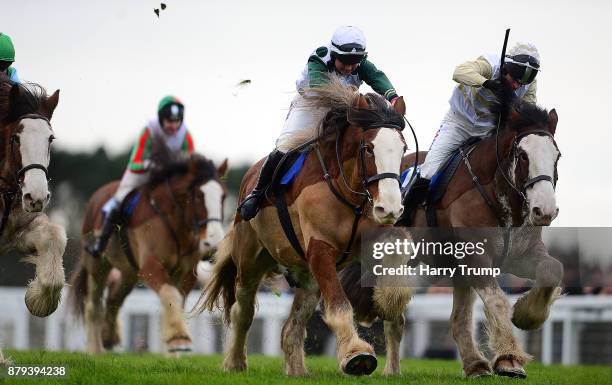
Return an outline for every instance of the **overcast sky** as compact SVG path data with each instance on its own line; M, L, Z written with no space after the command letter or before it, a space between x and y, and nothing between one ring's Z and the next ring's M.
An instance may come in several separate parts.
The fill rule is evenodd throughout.
M542 70L538 77L538 99L540 106L557 109L560 118L556 137L563 156L559 164L558 200L561 211L555 226L612 226L612 181L608 157L612 140L610 117L610 74L612 38L609 22L612 6L607 1L439 1L415 2L378 0L374 1L189 1L165 0L167 6L158 19L153 12L160 2L146 0L54 1L24 0L0 7L0 31L10 34L16 46L16 65L22 79L36 81L52 91L61 88L60 103L53 120L58 147L74 150L90 150L101 144L114 153L133 145L135 137L148 119L155 116L157 101L166 94L178 95L186 104L186 121L194 135L197 149L217 161L227 156L233 164L252 161L271 151L295 91L295 81L312 50L327 43L337 25L355 24L365 31L370 60L386 73L407 103L407 117L417 130L421 147L428 147L445 112L454 83L451 78L455 65L486 52L500 52L505 28L512 28L510 43L529 40L541 50ZM236 83L249 78L253 83L240 89Z

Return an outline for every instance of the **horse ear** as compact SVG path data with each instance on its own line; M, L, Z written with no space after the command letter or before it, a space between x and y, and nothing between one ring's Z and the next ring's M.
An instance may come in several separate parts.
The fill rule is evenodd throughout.
M218 168L217 170L220 177L225 177L228 171L228 160L226 157L225 159Z
M556 129L556 128L558 121L558 115L555 109L552 109L549 113L549 119L548 124L549 130L554 136Z
M360 94L358 98L357 108L360 109L367 109L370 107L368 102L364 96Z
M45 104L45 115L46 113L48 119L51 119L54 111L58 104L59 100L59 89L53 93L51 97L47 98Z
M394 106L395 111L399 113L400 115L405 116L406 111L406 107L405 102L402 95L396 99Z

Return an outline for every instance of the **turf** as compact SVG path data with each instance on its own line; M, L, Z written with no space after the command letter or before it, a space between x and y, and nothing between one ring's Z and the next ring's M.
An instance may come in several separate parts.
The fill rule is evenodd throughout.
M109 354L93 357L80 353L73 353L34 351L7 351L7 355L18 365L64 365L69 369L67 378L45 379L41 378L31 379L0 379L0 384L101 384L105 385L118 384L165 384L174 385L187 384L191 385L200 384L210 385L215 384L314 384L381 384L390 385L395 384L410 385L433 384L530 384L546 385L579 384L607 385L612 383L612 366L545 366L534 363L527 366L528 378L524 380L515 380L507 378L493 377L469 380L463 378L460 363L456 361L418 360L407 359L402 361L402 376L389 378L381 376L384 359L379 359L379 366L372 376L356 378L340 374L334 360L328 357L316 357L308 358L306 363L311 375L306 378L289 378L283 374L283 363L281 358L254 355L249 357L249 370L244 373L226 373L221 370L222 357L218 355L208 356L193 355L176 359L170 359L154 354Z

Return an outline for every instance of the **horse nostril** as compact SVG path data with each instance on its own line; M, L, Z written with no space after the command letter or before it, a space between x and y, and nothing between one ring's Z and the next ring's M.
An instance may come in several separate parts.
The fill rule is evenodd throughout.
M404 206L400 207L398 215L402 215L403 211L404 211L404 207L402 207Z
M51 194L49 193L47 193L46 197L46 201L49 201L50 199Z
M211 246L210 242L206 241L202 244L206 247L211 247Z
M380 205L376 205L374 209L374 210L376 214L381 216L385 214L386 212L384 206Z
M32 197L30 193L26 193L23 197L25 201L30 202L32 201Z
M533 211L533 213L536 217L540 217L543 216L542 210L538 207L534 207L532 211Z

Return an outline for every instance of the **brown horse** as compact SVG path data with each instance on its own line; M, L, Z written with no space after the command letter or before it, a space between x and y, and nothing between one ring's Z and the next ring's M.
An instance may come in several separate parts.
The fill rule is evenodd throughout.
M87 350L91 353L99 353L120 343L117 315L120 307L137 282L141 280L157 293L163 307L161 332L169 354L191 350L191 337L184 319L183 312L185 297L193 288L196 282L195 268L202 257L211 251L223 237L222 210L226 190L220 178L227 170L227 160L217 170L211 161L199 155L193 155L188 158L170 162L160 162L163 166L152 170L149 183L138 190L140 197L134 208L133 212L121 227L125 227L124 239L120 230L114 233L102 258L96 259L82 249L79 265L71 277L71 296L75 313L80 316L84 314L87 332ZM102 207L113 195L118 185L117 181L101 187L92 197L87 206L82 229L82 246L91 241L94 231L99 230L102 223ZM102 301L105 287L109 290L103 306ZM123 242L126 237L128 248Z
M557 179L557 162L560 156L554 137L558 118L555 110L548 112L533 105L518 103L502 115L499 137L494 136L480 142L467 157L470 165L462 161L441 200L435 204L436 221L440 227L516 227L507 241L503 239L504 230L496 231L496 239L488 239L491 246L484 258L484 265L493 266L507 247L501 266L503 272L535 280L535 287L517 301L513 310L494 277L485 277L473 286L454 282L451 328L462 359L466 377L496 374L513 377L526 377L523 366L531 357L523 351L512 331L512 324L526 330L539 328L548 316L550 306L559 295L563 267L558 261L549 255L541 239L541 228L536 226L549 225L558 213L554 189ZM353 294L352 302L359 303L357 318L371 320L374 315L385 319L385 334L390 347L388 360L395 369L391 374L399 374L399 357L398 346L403 334L403 310L409 299L395 303L395 318L372 310L384 305L375 294L384 290L410 291L409 287L397 288L361 288L360 275L347 270L343 275L343 287ZM473 335L472 312L476 293L483 301L488 324L489 344L494 356L491 362L487 361L478 348ZM428 225L425 208L420 205L411 226L424 227ZM413 165L416 154L411 154L404 158L403 169ZM483 188L482 193L474 182L474 176ZM426 153L421 151L418 158L424 160ZM496 148L499 152L500 162L497 161Z
M66 244L65 229L51 221L42 211L50 199L47 176L50 157L50 147L53 137L50 120L59 100L59 90L49 97L41 86L33 84L22 85L11 82L0 73L0 256L12 250L26 256L25 261L36 265L36 278L30 282L27 288L25 298L26 305L31 314L40 317L45 317L54 312L59 303L64 282L64 272L62 260ZM0 363L5 360L0 350Z
M322 122L304 137L295 138L297 144L314 137L313 146L307 156L302 171L287 191L286 199L290 216L301 250L306 250L304 257L300 256L283 232L275 207L268 202L252 221L245 221L237 214L232 227L218 248L212 279L202 295L198 310L213 309L222 300L226 320L231 323L232 334L224 363L225 370L241 371L247 368L246 339L254 314L256 292L262 279L269 273L283 271L297 286L291 312L282 330L282 348L284 352L286 373L293 376L306 375L303 346L307 324L322 294L325 306L325 320L336 336L338 364L343 372L358 375L371 373L377 365L372 347L358 336L353 323L353 311L335 273L357 254L361 231L365 229L393 223L402 212L397 175L406 146L401 131L405 106L401 99L394 108L378 95L361 96L356 89L344 87L335 80L329 85L303 96L305 104L330 110ZM249 170L242 181L240 197L244 198L255 185L261 160ZM340 256L346 248L355 222L355 237L348 258ZM367 201L368 207L361 206L364 215L358 221L353 211Z

